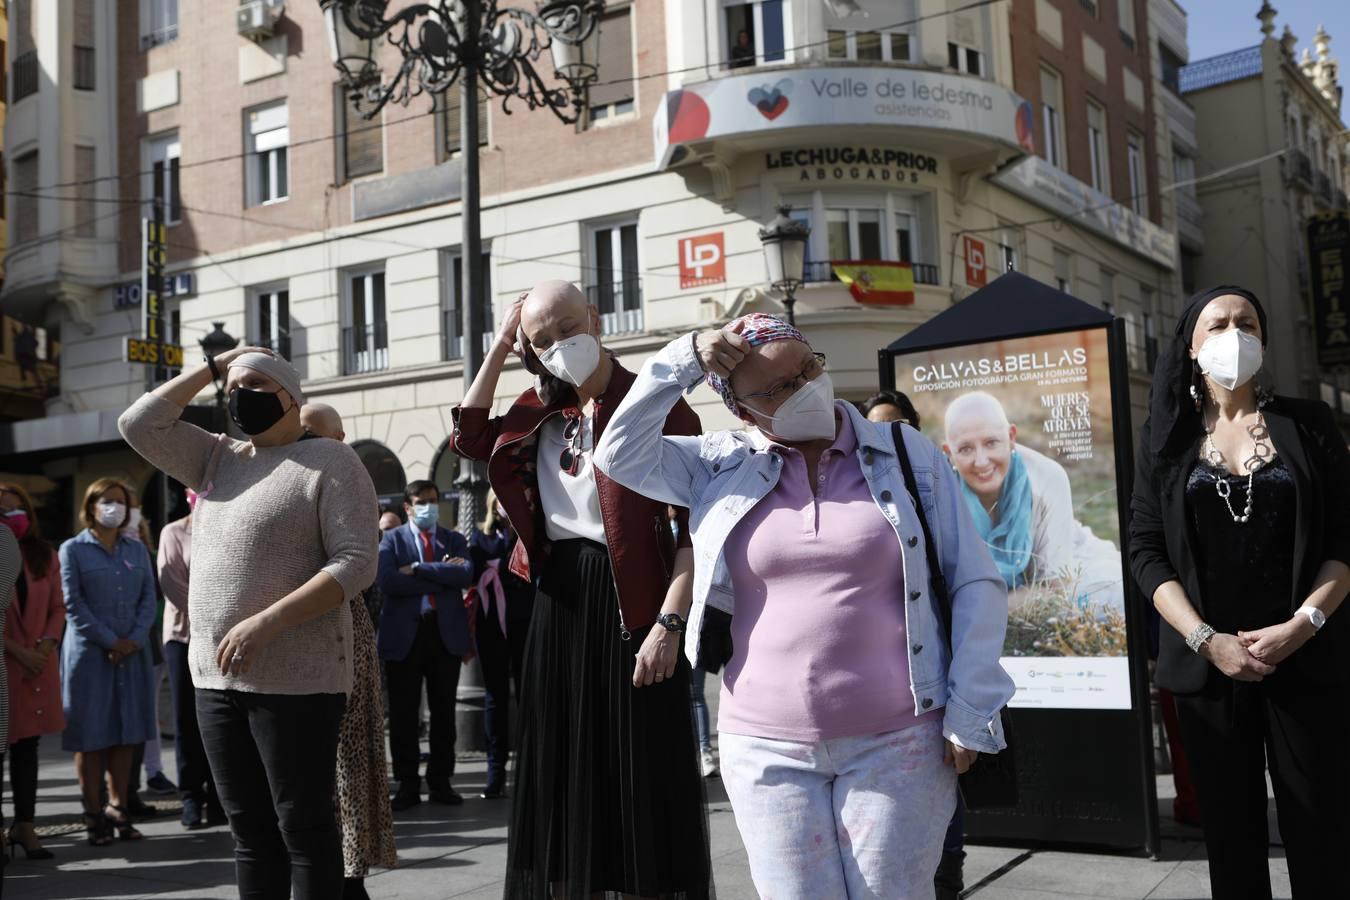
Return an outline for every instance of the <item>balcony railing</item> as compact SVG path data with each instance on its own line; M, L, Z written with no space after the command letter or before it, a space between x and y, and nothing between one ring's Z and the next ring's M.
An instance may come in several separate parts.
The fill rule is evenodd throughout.
M142 52L146 51L154 47L174 41L178 36L178 24L169 25L146 34L140 36L140 48Z
M389 354L386 322L381 321L370 325L344 328L342 332L343 362L343 374L348 375L362 374L384 370L389 367Z
M443 359L448 361L463 359L463 344L461 311L454 309L442 310L442 349ZM490 316L485 322L481 341L483 355L487 354L491 348L495 335Z
M821 283L839 280L833 270L833 264L829 261L813 261L805 263L804 272L804 283ZM910 263L916 284L933 285L940 285L940 274L937 265L920 263Z
M1288 176L1290 180L1301 182L1306 186L1312 187L1313 175L1310 159L1301 149L1291 149L1287 154L1286 158L1288 162Z
M601 316L602 333L606 335L617 335L641 332L644 328L641 279L634 276L612 281L603 281L586 287L586 295L589 303L597 307Z
M38 56L36 51L29 51L14 58L12 69L12 86L13 102L17 102L22 99L37 92L39 71Z
M1315 189L1318 196L1327 206L1333 205L1334 197L1331 185L1330 179L1325 172L1317 171L1314 178Z

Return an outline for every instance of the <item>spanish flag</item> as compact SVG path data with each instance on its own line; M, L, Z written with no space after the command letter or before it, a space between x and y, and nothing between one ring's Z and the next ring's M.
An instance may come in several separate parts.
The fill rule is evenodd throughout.
M884 261L830 261L835 276L849 288L852 295L857 302L868 305L905 306L914 304L914 279L912 267L909 263Z

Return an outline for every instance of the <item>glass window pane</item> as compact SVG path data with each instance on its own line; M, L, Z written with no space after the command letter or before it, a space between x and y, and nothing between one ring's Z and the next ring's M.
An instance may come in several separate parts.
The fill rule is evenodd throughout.
M882 35L876 32L860 32L856 35L857 51L857 60L882 60Z
M981 75L981 59L980 54L977 50L966 48L966 61L967 65L966 69L970 74Z
M827 33L827 54L829 58L836 59L846 59L848 55L847 44L847 32L840 30L829 30Z
M896 249L899 261L904 262L913 262L912 239L912 219L907 215L896 215Z
M890 35L891 61L910 61L910 36L906 33L893 33Z
M847 260L853 258L850 249L848 218L847 210L835 210L831 209L826 211L827 251L831 260Z
M765 61L779 61L785 58L785 45L783 6L783 0L764 0L761 4L761 14L763 30L760 41L762 48L762 54Z
M948 43L948 49L949 53L948 62L950 68L959 70L960 66L960 48L954 43Z
M734 68L753 66L755 62L755 36L753 18L753 7L748 3L726 7L726 34L729 50L729 67Z
M282 148L274 152L277 161L276 165L277 171L275 199L282 199L288 197L288 154L286 149Z
M861 210L856 212L858 246L855 248L857 253L855 258L863 260L878 260L883 259L881 231L881 215L879 211L871 210Z

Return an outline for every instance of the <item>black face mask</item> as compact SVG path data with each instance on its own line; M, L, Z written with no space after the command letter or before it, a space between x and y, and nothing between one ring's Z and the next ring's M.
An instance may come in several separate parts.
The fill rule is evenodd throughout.
M264 433L279 422L288 410L283 408L277 393L236 387L229 393L228 409L233 422L246 434L252 436Z

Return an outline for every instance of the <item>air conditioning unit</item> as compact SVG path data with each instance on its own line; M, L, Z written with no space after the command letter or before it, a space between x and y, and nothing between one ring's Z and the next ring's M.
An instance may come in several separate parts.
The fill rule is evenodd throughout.
M241 35L255 41L271 37L276 24L284 13L285 0L242 0L236 14L237 32Z

